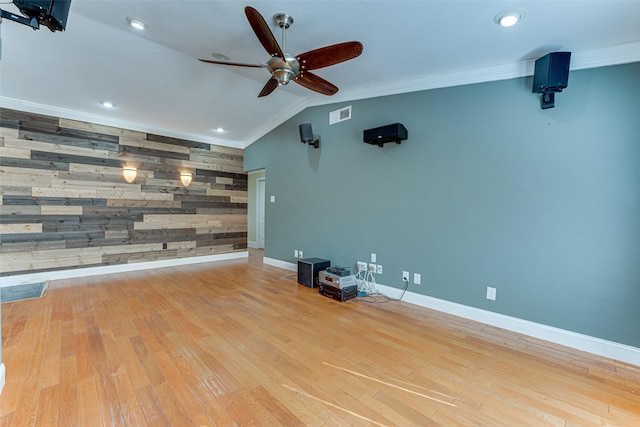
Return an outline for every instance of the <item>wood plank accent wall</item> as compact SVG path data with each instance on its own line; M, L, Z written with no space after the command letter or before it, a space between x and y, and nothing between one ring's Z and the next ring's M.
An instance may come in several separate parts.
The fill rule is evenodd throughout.
M210 255L247 250L247 175L243 171L243 154L242 150L123 129L0 108L0 275L5 276L29 273ZM122 176L123 166L137 167L138 174L134 183L127 183ZM193 182L186 188L179 182L180 171L193 172Z

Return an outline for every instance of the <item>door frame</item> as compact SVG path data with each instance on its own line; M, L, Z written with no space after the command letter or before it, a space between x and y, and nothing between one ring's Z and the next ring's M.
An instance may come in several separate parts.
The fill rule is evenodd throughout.
M262 213L262 217L265 218L266 198L266 177L256 179L256 244L258 248L264 249L265 236L264 236L260 226L261 217L260 213ZM260 186L262 182L264 185L264 191L260 192ZM265 219L265 227L266 225L266 217Z

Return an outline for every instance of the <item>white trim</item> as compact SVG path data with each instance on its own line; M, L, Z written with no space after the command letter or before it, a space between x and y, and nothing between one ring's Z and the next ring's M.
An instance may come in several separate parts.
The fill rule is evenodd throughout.
M263 263L269 265L281 268L292 271L296 271L297 273L297 262L296 264L275 259L266 257L263 257Z
M256 247L264 249L266 238L265 240L266 218L266 173L265 176L256 179L255 182L255 223ZM261 220L265 219L265 227L261 228ZM264 183L262 193L260 190L261 183ZM260 245L262 241L262 247Z
M244 258L248 257L248 251L246 251L215 255L183 258L146 262L104 266L67 270L54 271L33 273L21 275L2 277L0 279L0 287L4 287L37 282L44 282L54 280L85 277L104 274L109 274L175 266L219 261Z
M640 348L630 346L541 324L485 310L463 305L412 292L406 292L403 297L403 301L464 318L558 344L627 363L640 366ZM384 294L393 298L399 298L402 294L402 289L395 288L384 285L377 284L378 289Z
M309 99L308 107L399 94L448 87L525 77L533 75L535 59L524 60L524 61L472 70L438 75L430 75L411 80L399 81L384 85L373 87L365 87L349 91L340 92L328 99L318 96ZM570 70L576 70L601 67L636 62L640 61L640 41L608 48L572 53Z
M529 59L523 61L461 72L426 76L417 79L394 82L390 84L372 87L363 87L349 91L342 91L331 97L318 95L303 99L296 103L291 103L289 109L285 109L278 115L257 129L243 141L230 141L199 134L192 134L109 117L4 97L0 97L0 105L5 108L59 117L127 129L158 134L229 147L244 149L283 123L309 107L419 91L432 89L530 76L533 72L535 59ZM572 53L571 70L587 69L636 62L640 61L640 41L606 48Z
M0 96L0 105L4 108L51 116L86 122L123 129L155 134L215 145L243 149L247 145L240 141L236 141L224 140L206 135L189 133L167 128L158 127L142 123L129 121L65 108Z
M265 123L260 127L244 141L242 148L247 148L248 146L276 128L297 114L305 110L308 106L307 99L303 99L298 103L293 105L288 109L283 109L283 113L278 115L268 122Z
M2 392L3 388L5 384L5 367L4 363L1 363L0 366L0 395Z
M258 243L254 241L248 241L248 247L251 248L255 249L259 249Z
M363 87L349 91L341 91L331 97L321 96L312 96L297 104L271 122L259 129L244 142L244 148L261 138L276 127L305 109L311 107L406 93L449 87L524 77L533 75L535 58L518 62L453 73L430 75L411 80L401 80L379 86ZM570 70L576 70L632 63L640 61L640 41L601 49L579 52L572 52L571 65Z

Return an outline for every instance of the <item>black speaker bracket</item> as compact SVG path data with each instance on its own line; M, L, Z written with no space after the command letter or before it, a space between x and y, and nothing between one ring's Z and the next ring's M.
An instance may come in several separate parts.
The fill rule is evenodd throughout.
M541 109L545 109L554 108L555 106L555 92L543 92L541 98Z
M315 134L313 136L313 140L308 142L309 146L312 146L317 149L318 147L319 149L320 141L320 136Z
M37 17L27 17L16 15L7 11L0 9L0 18L5 18L12 21L25 25L32 27L35 31L39 29L39 22Z

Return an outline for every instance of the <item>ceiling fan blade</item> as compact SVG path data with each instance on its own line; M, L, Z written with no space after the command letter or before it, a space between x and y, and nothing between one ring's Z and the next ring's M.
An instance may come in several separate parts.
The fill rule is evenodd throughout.
M274 91L278 86L278 82L274 78L270 78L268 82L265 85L259 94L258 97L263 97L268 95Z
M234 66L246 67L259 68L265 68L268 66L265 64L252 64L238 63L226 61L222 61L210 60L200 59L198 60L202 62L216 64Z
M346 42L328 46L317 49L298 55L297 58L302 69L311 70L322 68L340 63L354 58L360 55L363 50L363 45L359 42L353 41L351 42Z
M245 13L250 24L254 32L264 48L272 56L276 55L281 58L285 57L278 43L261 14L255 9L249 6L245 7Z
M338 92L338 87L317 75L310 72L303 72L298 75L293 81L297 83L306 88L325 95L331 96Z

